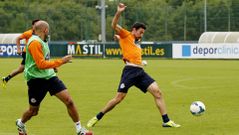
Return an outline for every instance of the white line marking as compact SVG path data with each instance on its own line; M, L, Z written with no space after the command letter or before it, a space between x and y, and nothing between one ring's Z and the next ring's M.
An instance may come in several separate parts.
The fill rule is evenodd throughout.
M191 83L189 82L193 80L198 80L198 82L202 82L203 81L207 82L213 80L218 80L218 82L223 82L224 78L225 79L227 78L211 77L202 77L198 78L185 78L177 80L172 81L171 84L175 87L181 88L184 89L203 89L216 88L229 87L225 85L227 84L223 85L223 83L221 83L220 87L218 83L218 85L213 85L213 84L211 85L207 83L206 85L198 86L190 86L186 85ZM232 79L231 77L230 79Z

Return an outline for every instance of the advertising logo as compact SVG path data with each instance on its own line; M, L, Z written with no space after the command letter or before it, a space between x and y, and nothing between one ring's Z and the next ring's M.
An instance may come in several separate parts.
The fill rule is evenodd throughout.
M182 45L182 56L187 57L191 56L191 46L189 45Z
M102 56L103 52L103 46L99 44L84 44L72 43L68 43L68 54L71 54L75 56Z
M9 57L14 57L18 56L17 52L17 48L16 44L0 44L0 48L1 52L0 50L0 56ZM22 45L20 46L23 51L24 46L25 45Z

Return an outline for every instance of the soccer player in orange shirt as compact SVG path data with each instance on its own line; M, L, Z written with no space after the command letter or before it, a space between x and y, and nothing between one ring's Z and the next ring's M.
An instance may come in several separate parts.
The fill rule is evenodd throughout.
M39 21L38 19L34 20L32 22L32 28L26 31L19 36L17 37L16 41L17 49L17 53L18 55L22 55L22 60L20 66L16 69L11 72L8 76L2 78L2 84L3 88L5 88L8 81L15 76L23 72L24 70L25 61L26 55L26 50L25 46L22 52L20 45L20 41L25 39L26 43L24 44L27 44L29 38L32 36L33 32L33 27L35 23Z
M154 98L156 105L160 112L163 120L163 122L162 126L165 127L180 127L180 125L170 120L167 114L165 102L161 91L154 79L153 79L144 71L142 61L141 51L142 51L140 47L137 43L142 37L146 29L146 26L142 23L138 23L138 22L133 25L132 28L131 32L128 31L117 24L120 16L122 12L127 8L124 4L120 3L118 6L117 11L112 21L112 27L117 33L118 34L116 38L119 40L119 43L123 53L123 59L125 63L125 66L122 73L121 79L116 96L108 102L104 108L94 117L88 121L87 126L89 127L93 127L106 113L110 111L118 104L124 99L128 91L128 90L131 86L135 86L145 93L147 92L151 93Z

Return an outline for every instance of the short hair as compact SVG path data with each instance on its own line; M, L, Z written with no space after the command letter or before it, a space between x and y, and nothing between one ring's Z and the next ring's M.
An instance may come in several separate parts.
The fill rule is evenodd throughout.
M32 25L33 25L37 22L41 20L38 19L36 19L32 21Z
M145 24L140 22L137 22L133 24L131 28L133 30L134 27L137 31L139 28L144 28L142 29L146 30L146 25Z
M40 30L44 28L48 28L49 30L49 24L45 21L41 20L37 22L36 23L34 26L34 30L36 31Z

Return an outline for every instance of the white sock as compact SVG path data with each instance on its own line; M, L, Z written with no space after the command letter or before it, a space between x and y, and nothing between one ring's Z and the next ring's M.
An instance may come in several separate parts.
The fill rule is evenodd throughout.
M80 121L79 121L75 123L76 131L80 131L81 127L81 125Z
M18 119L18 124L24 126L24 122L23 124L21 119Z

